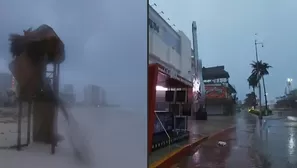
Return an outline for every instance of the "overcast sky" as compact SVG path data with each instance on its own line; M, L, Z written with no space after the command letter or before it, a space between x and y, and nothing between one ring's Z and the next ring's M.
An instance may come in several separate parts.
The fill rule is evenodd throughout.
M109 103L124 104L127 106L138 106L146 109L147 77L147 57L147 45L146 6L144 1L134 0L123 1L113 0L90 0L86 1L70 0L65 0L61 1L57 0L0 0L0 71L8 71L7 67L10 56L8 49L8 37L9 33L21 33L23 29L31 27L35 28L43 24L47 24L53 27L54 29L64 42L66 47L66 61L62 64L61 77L61 83L73 83L80 99L82 98L82 90L84 85L89 84L96 84L106 89Z
M139 69L145 70L146 61L144 56L146 47L146 29L144 16L140 15L146 7L129 9L132 4L123 1L120 5L115 5L115 1L104 1L92 0L86 1L28 0L24 1L10 0L1 0L0 5L0 71L7 71L7 62L9 58L7 37L9 33L19 32L31 26L36 27L44 23L52 26L65 43L67 56L62 66L62 83L74 83L79 96L84 85L90 83L97 84L107 89L108 98L116 102L123 102L128 101L122 92L126 86L125 91L143 87L146 82L146 77ZM258 32L258 39L264 42L264 48L259 48L259 57L273 66L270 71L270 75L266 77L268 97L271 99L284 93L285 82L286 78L290 77L297 82L297 72L295 72L295 64L297 60L297 2L293 0L284 1L272 0L268 1L244 0L210 0L206 1L198 0L181 1L177 0L150 0L158 5L155 9L159 11L164 11L164 18L170 17L170 23L175 24L177 28L185 32L191 39L191 23L194 19L198 25L199 55L205 66L225 65L231 76L231 81L237 88L240 99L244 96L249 89L246 80L251 70L249 63L255 58L254 41L254 34Z
M240 98L244 98L245 94L249 91L247 80L251 70L250 65L251 61L255 59L254 34L258 32L258 39L264 43L264 48L259 48L259 58L273 66L270 71L270 75L266 77L268 97L272 99L277 96L284 94L286 79L289 77L296 81L293 86L297 86L297 73L296 69L297 57L297 1L293 0L280 1L278 0L260 1L256 0L189 0L185 1L177 0L151 0L150 3L156 3L158 7L153 7L158 11L164 11L163 18L170 18L170 23L176 25L176 28L184 31L191 39L191 25L192 21L196 21L198 26L199 55L203 62L204 66L208 66L225 65L225 69L230 73L231 79L231 83L235 85Z

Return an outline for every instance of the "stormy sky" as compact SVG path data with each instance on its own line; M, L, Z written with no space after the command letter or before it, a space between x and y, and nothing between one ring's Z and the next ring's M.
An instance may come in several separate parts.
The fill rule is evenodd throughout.
M296 66L297 58L297 1L291 0L284 1L274 0L265 1L249 0L189 0L185 1L175 0L151 0L150 4L156 3L158 5L154 9L165 12L162 16L166 19L170 18L170 24L175 24L177 29L184 31L190 39L191 37L191 25L192 21L197 21L198 31L199 55L203 62L204 66L208 66L225 65L225 69L229 72L231 83L234 84L238 92L239 98L243 99L249 90L247 79L250 73L251 69L249 64L255 59L255 49L254 47L255 33L258 33L258 40L264 43L264 48L258 47L259 58L273 66L269 76L265 77L267 86L268 99L273 99L277 96L283 95L285 88L287 78L293 78L293 86L296 86L297 78Z
M66 48L66 61L62 64L61 75L61 84L74 84L79 99L82 99L82 91L84 86L88 84L96 84L106 89L108 102L112 104L118 104L131 107L146 109L147 77L147 64L146 51L147 45L146 36L147 32L146 21L146 6L143 1L133 0L124 1L108 0L90 0L86 1L70 0L59 1L57 0L0 0L0 71L8 71L7 66L10 59L10 54L8 51L8 37L9 33L21 33L23 29L31 27L36 28L42 24L47 24L53 27L65 44Z

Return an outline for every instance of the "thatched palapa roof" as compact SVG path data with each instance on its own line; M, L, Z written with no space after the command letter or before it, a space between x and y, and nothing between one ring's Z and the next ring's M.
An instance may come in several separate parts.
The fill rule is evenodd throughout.
M9 38L10 44L10 53L11 51L13 57L18 56L20 56L23 52L27 52L27 54L31 59L35 61L39 61L40 59L46 55L48 56L48 63L60 63L64 61L65 57L64 45L53 29L49 26L44 24L37 28L38 29L33 30L30 28L26 30L22 31L25 33L23 35L17 34L11 34Z

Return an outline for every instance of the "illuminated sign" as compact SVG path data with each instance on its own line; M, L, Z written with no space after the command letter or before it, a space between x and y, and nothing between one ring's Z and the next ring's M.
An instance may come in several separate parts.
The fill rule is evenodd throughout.
M200 92L200 82L198 78L194 78L193 81L193 92Z
M200 80L198 78L194 78L193 81L193 90L192 88L193 92L193 97L194 101L195 101L199 100L201 95L200 90Z

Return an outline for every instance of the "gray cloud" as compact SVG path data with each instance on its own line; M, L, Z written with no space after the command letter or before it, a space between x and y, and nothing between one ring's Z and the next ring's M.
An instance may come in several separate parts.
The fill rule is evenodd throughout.
M83 86L87 84L96 84L106 89L108 102L121 105L121 108L116 108L76 109L72 109L72 113L76 116L81 127L86 128L85 133L90 133L88 140L92 142L84 145L91 145L92 151L92 155L98 163L97 167L131 167L131 165L138 167L142 167L147 164L147 139L146 134L147 126L146 124L147 108L147 27L146 10L147 6L146 1L132 0L121 1L119 0L90 0L86 1L70 0L59 1L57 0L28 0L24 1L12 0L1 0L0 5L0 71L8 71L7 66L10 56L8 49L8 34L20 32L30 27L36 27L42 24L47 24L53 27L54 29L64 42L66 47L66 61L62 64L61 73L61 83L73 83L81 98ZM119 136L124 138L125 144L116 144ZM131 150L132 154L124 155L126 150Z
M146 91L147 87L146 78L147 65L146 22L146 7L143 2L134 0L124 1L109 0L109 1L100 0L81 1L33 0L24 1L10 0L0 1L0 20L1 24L0 31L0 50L1 66L6 64L10 57L8 50L8 34L17 32L21 33L23 29L31 27L36 27L44 23L52 26L64 42L66 46L66 60L62 65L62 70L61 74L63 83L74 83L79 93L85 84L96 84L107 89L108 98L112 103L116 103L131 107L139 106L139 108L146 109ZM7 69L1 67L0 71ZM133 6L144 6L142 7L135 7Z

